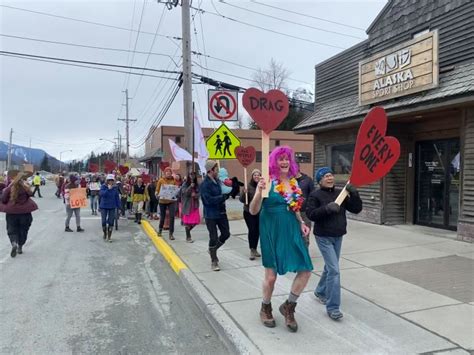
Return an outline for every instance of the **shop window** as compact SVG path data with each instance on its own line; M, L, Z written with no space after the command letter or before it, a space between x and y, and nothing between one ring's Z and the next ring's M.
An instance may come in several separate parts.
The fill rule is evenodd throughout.
M280 140L276 140L275 142L275 146L280 146Z
M335 174L350 174L352 169L352 162L354 151L355 144L346 144L342 145L336 145L328 147L328 163Z
M262 161L262 153L261 151L257 151L256 154L256 161L257 163L261 163Z
M295 158L297 163L311 163L312 154L309 152L296 152L295 154Z
M181 142L181 136L176 136L175 138L175 142L176 144L180 144Z

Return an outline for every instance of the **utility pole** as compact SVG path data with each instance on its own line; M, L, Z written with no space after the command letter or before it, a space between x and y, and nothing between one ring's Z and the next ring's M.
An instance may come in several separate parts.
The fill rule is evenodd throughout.
M120 165L121 161L121 137L120 132L121 131L117 130L117 145L118 149L117 154L118 154L117 159L117 164Z
M126 161L130 160L129 159L129 122L132 121L136 121L138 120L134 119L133 120L129 118L129 101L130 99L128 95L128 89L125 90L126 100L126 104L125 102L126 110L126 118L124 119L117 119L120 121L125 121L126 125Z
M12 150L12 144L13 130L12 128L10 132L9 143L8 153L7 164L7 170L11 170L11 166Z
M192 73L191 50L191 41L190 18L190 0L182 0L182 35L183 79L183 96L184 118L184 136L187 150L194 156L193 137L193 111L192 88ZM188 163L188 171L190 167Z

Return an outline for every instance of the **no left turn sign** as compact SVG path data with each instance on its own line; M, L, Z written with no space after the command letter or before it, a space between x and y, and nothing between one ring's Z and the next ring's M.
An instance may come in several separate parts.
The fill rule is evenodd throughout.
M208 90L208 101L209 121L238 121L238 91L222 90Z

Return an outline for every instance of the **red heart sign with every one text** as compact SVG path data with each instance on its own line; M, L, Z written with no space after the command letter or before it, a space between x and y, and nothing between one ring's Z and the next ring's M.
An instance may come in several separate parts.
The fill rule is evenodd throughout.
M387 128L387 117L385 111L382 107L373 107L364 119L359 129L354 154L352 166L352 173L350 179L350 183L356 186L367 185L382 178L390 171L397 161L400 155L400 143L395 137L385 136Z
M250 88L245 91L242 99L243 105L251 117L266 134L269 134L278 127L281 122L287 117L289 110L289 104L287 96L281 90L271 90L265 93L255 88Z
M242 166L247 167L255 160L256 156L256 151L254 147L251 146L247 147L239 146L235 148L235 154L238 160L241 164Z

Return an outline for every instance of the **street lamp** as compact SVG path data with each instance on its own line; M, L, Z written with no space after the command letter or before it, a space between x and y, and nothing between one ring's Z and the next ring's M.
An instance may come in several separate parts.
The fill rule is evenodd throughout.
M72 150L64 150L66 151L62 151L60 152L60 156L59 173L63 172L62 171L62 154L66 152L72 152Z

